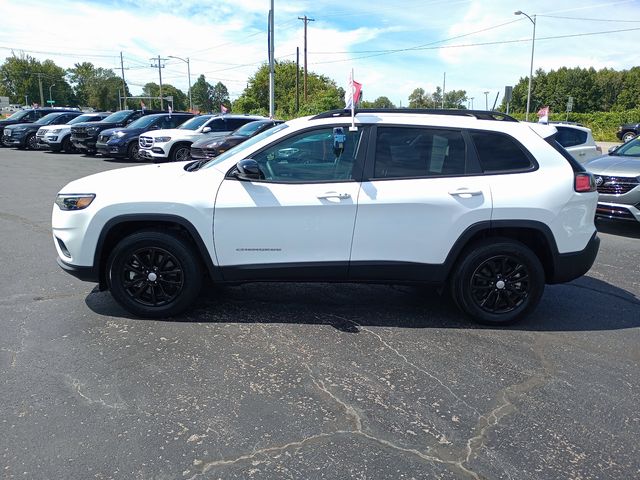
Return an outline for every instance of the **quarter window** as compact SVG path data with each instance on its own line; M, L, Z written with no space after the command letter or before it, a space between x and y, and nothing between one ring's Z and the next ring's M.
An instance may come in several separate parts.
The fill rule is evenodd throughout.
M346 138L343 151L334 150L334 137L332 128L326 128L307 131L287 138L275 145L268 148L253 156L258 163L265 176L265 180L280 183L300 183L327 182L351 180L353 168L358 151L364 129L360 128L354 132L350 132L347 127L343 127Z
M461 132L453 130L400 127L384 127L377 129L374 174L374 178L404 178L438 176L455 175L464 175L467 170L467 159L465 142Z
M556 140L565 148L580 145L586 143L587 139L587 132L580 130L566 127L556 126L557 130Z
M474 141L480 163L484 172L522 171L531 169L533 166L529 158L520 145L511 137L502 133L482 131L475 131L470 133Z

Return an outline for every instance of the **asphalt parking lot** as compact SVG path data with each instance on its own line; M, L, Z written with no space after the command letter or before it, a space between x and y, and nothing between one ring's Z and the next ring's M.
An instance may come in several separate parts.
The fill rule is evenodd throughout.
M524 322L506 329L482 328L461 317L451 302L430 290L405 286L302 284L250 284L234 287L209 287L189 314L170 321L138 320L120 309L109 295L64 273L57 267L50 231L50 214L56 192L70 179L130 164L83 156L0 149L0 228L2 232L0 282L0 478L7 479L544 479L640 479L640 226L619 227L600 223L602 245L597 261L588 275L569 284L548 286L538 310Z

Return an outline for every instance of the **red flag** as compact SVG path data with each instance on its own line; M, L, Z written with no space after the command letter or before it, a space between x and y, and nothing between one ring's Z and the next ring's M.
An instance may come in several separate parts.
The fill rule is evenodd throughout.
M550 108L549 106L544 106L546 107L542 107L537 113L538 118L539 116L539 123L548 123L549 120Z
M349 90L346 92L345 97L346 109L351 108L356 106L360 99L362 84L354 80L350 73L349 80Z
M143 110L144 110L146 106L145 105L143 101L141 99L140 101L140 105L142 109Z
M221 108L221 113L225 114L226 113L228 112L228 108L225 105L221 104L220 110Z

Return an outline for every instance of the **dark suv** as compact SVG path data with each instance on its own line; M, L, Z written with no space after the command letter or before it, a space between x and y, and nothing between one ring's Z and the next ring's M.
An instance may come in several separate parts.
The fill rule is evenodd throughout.
M75 148L85 153L96 153L96 144L100 133L107 129L119 127L125 127L142 116L157 113L163 113L152 110L121 110L110 115L100 122L82 123L73 126L71 130L71 141Z
M3 129L2 143L8 147L16 147L20 149L26 148L34 150L38 149L36 134L39 128L43 126L55 124L64 124L81 115L81 111L67 112L60 112L58 111L44 116L36 121L31 123L20 123L7 126Z
M636 137L640 132L640 123L626 123L628 124L623 124L619 126L616 135L621 141L626 142Z
M66 109L58 108L37 108L35 109L24 109L16 112L4 120L0 120L0 147L5 146L2 141L2 130L7 126L17 124L32 123L51 113L73 111L79 112L79 109L70 108Z
M104 130L100 133L96 146L96 151L104 156L116 158L125 158L136 161L140 160L138 139L140 134L152 130L175 128L194 116L194 114L185 112L174 112L172 113L162 113L150 115L146 115L138 119L125 128L115 128Z

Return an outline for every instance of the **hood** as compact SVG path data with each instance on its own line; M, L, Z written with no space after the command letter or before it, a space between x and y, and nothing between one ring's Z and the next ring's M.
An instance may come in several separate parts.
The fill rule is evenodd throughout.
M215 133L211 134L206 134L201 138L200 138L192 144L192 147L197 148L208 148L210 144L221 141L227 138L228 134Z
M108 129L102 130L101 135L108 136L110 136L115 133L119 131L124 130L124 128L112 128Z
M92 193L96 195L96 208L128 203L145 204L164 203L162 204L183 203L199 194L209 197L215 196L216 188L211 188L215 183L223 180L224 174L214 169L199 170L194 172L188 172L183 169L189 161L163 164L129 167L102 172L73 181L62 188L59 193Z
M29 122L31 123L11 123L3 128L12 129L24 127L32 127L36 126L33 122ZM37 128L38 127L47 126L49 125L37 125Z
M584 164L584 167L589 171L595 174L611 176L616 176L635 177L640 176L640 157L626 157L611 155L606 155L590 161Z
M181 138L193 136L199 136L203 134L197 130L196 131L184 129L161 129L159 130L149 130L145 132L145 136L154 137L161 137L168 136L173 138L177 137Z

